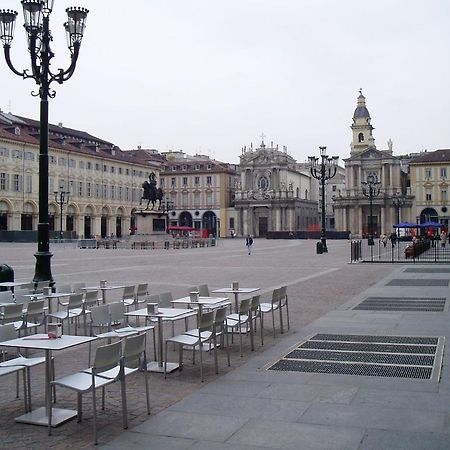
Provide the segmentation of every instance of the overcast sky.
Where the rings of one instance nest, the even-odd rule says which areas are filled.
[[[50,22],[54,37],[54,68],[66,67],[69,60],[63,28],[66,6],[83,6],[90,10],[78,65],[73,78],[62,85],[55,84],[56,98],[50,101],[50,122],[85,131],[114,143],[124,150],[141,146],[162,151],[183,149],[187,154],[202,153],[226,162],[238,162],[242,146],[259,143],[264,132],[266,142],[288,147],[288,152],[299,161],[318,153],[318,146],[327,146],[329,154],[349,157],[352,119],[359,88],[363,90],[372,119],[375,141],[379,149],[386,149],[389,137],[394,141],[394,155],[450,147],[450,0],[173,0],[56,0]],[[38,120],[39,100],[29,95],[35,84],[30,80],[22,80],[9,71],[2,56],[0,62],[0,109]],[[16,9],[19,13],[11,52],[14,63],[21,69],[29,65],[20,0],[1,0],[0,7]]]

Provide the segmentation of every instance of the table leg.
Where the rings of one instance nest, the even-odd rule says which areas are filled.
[[[48,426],[48,410],[51,400],[51,388],[50,383],[52,375],[52,370],[51,366],[52,362],[51,351],[46,349],[45,354],[45,406],[25,414],[19,417],[15,418],[15,422],[44,426]],[[77,416],[77,412],[74,410],[69,410],[57,408],[52,408],[52,421],[51,426],[56,427]]]
[[[147,371],[160,373],[164,373],[164,358],[166,357],[163,353],[163,322],[162,317],[158,316],[158,362],[151,362],[147,364]],[[179,364],[175,363],[167,362],[167,374],[179,368]]]

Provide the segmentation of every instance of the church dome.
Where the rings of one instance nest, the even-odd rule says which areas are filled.
[[[365,99],[365,98],[361,91],[360,94],[357,100],[357,107],[354,112],[353,119],[364,118],[369,118],[370,120],[370,115],[368,110],[366,106]]]

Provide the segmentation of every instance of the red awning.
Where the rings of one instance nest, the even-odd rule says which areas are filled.
[[[194,229],[194,228],[186,226],[170,226],[166,229],[168,229],[168,231],[193,231]]]

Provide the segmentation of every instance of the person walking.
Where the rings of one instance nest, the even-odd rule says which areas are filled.
[[[445,231],[443,230],[440,235],[441,245],[442,248],[445,248],[447,241],[448,236],[447,235]]]
[[[248,250],[248,255],[251,255],[252,247],[253,243],[253,239],[251,235],[247,235],[246,241],[246,245]]]

